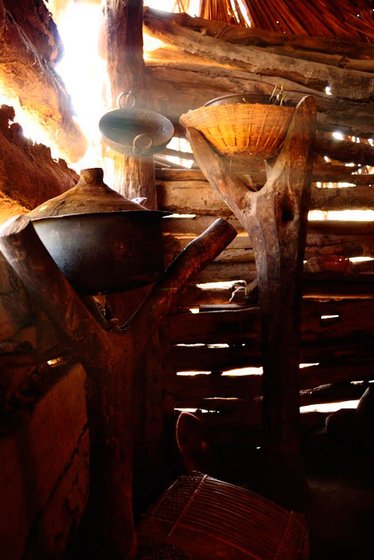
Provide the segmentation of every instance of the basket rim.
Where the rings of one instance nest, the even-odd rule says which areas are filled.
[[[210,100],[203,104],[204,107],[223,105],[231,104],[229,99],[242,98],[234,103],[246,105],[247,104],[252,104],[252,102],[247,100],[247,98],[259,99],[253,103],[257,103],[265,105],[273,105],[279,107],[285,106],[296,108],[296,102],[289,100],[283,100],[282,104],[278,104],[271,101],[269,94],[259,93],[252,93],[245,92],[241,93],[232,93],[217,97]]]
[[[284,113],[288,113],[290,114],[294,112],[295,108],[294,106],[276,105],[272,104],[252,103],[226,103],[228,104],[212,105],[205,105],[188,111],[180,115],[180,119],[183,123],[183,121],[190,116],[200,114],[207,114],[212,113],[227,112],[231,110],[235,110],[241,107],[240,112],[246,112],[242,110],[244,109],[251,108],[252,111],[255,106],[257,108],[262,107],[266,107],[266,111],[271,112]]]

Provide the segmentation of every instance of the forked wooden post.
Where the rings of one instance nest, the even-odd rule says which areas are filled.
[[[267,166],[267,181],[260,191],[252,192],[236,177],[232,175],[224,161],[217,155],[198,131],[190,128],[188,132],[196,159],[209,182],[219,193],[238,218],[250,237],[255,253],[259,289],[262,324],[263,378],[263,443],[267,474],[266,489],[270,497],[287,507],[300,510],[306,507],[307,485],[299,449],[299,391],[298,387],[301,278],[310,194],[316,109],[314,98],[304,97],[297,106],[282,148],[273,166]],[[247,160],[250,174],[250,159]]]
[[[220,253],[236,235],[234,228],[224,220],[218,219],[181,253],[159,281],[125,332],[107,332],[92,316],[58,268],[39,239],[30,220],[25,216],[19,216],[5,226],[0,235],[0,249],[36,303],[45,313],[58,332],[61,344],[84,365],[87,375],[87,409],[90,439],[90,490],[86,521],[87,534],[91,545],[90,558],[99,558],[129,560],[136,556],[136,537],[134,529],[132,499],[132,460],[133,440],[132,407],[134,374],[147,353],[152,352],[149,342],[174,303],[182,286]]]

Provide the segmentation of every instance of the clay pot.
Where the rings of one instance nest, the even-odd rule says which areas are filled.
[[[149,210],[139,204],[122,196],[103,183],[103,172],[100,168],[83,170],[79,181],[75,187],[37,207],[29,214],[37,233],[60,269],[78,292],[85,295],[128,290],[154,283],[163,269],[163,248],[161,226],[162,218],[169,213]]]

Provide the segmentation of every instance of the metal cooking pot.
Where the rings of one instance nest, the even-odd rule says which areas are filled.
[[[163,270],[163,248],[161,226],[161,221],[167,212],[149,210],[137,203],[122,196],[103,183],[103,170],[99,168],[83,170],[79,181],[76,186],[59,196],[51,199],[28,214],[37,233],[60,269],[78,292],[86,295],[128,290],[154,283]]]
[[[108,145],[118,152],[129,156],[140,157],[150,155],[162,151],[171,139],[174,133],[174,129],[173,125],[169,119],[159,113],[153,111],[142,109],[134,109],[135,99],[131,93],[121,93],[118,99],[119,108],[106,113],[99,121],[99,128]]]

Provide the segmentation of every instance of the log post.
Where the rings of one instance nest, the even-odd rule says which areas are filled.
[[[131,92],[135,99],[136,106],[145,108],[147,104],[145,88],[145,67],[143,57],[143,38],[142,34],[143,16],[143,0],[105,0],[105,24],[106,52],[108,72],[112,91],[112,101],[114,105],[118,97],[122,92]],[[146,197],[145,206],[150,209],[156,209],[157,205],[153,156],[138,158],[128,156],[117,158],[116,167],[121,180],[117,190],[123,195],[129,198],[140,197]]]
[[[56,329],[65,348],[84,365],[87,375],[87,412],[90,437],[90,489],[89,502],[83,533],[90,545],[83,550],[82,557],[89,553],[91,558],[132,559],[136,556],[136,537],[134,529],[132,497],[132,451],[133,441],[132,400],[134,372],[138,371],[150,341],[176,299],[181,286],[225,248],[237,234],[225,220],[220,220],[198,238],[182,253],[175,266],[169,269],[151,293],[149,304],[140,309],[133,323],[123,332],[107,332],[93,317],[60,271],[39,239],[30,220],[25,216],[19,216],[3,225],[0,236],[0,247],[4,256],[36,303],[41,307]]]
[[[219,255],[223,248],[229,244],[237,235],[236,231],[225,219],[219,218],[214,221],[202,234],[190,242],[179,254],[171,264],[163,276],[153,289],[142,308],[142,312],[137,314],[131,323],[131,331],[136,333],[149,332],[158,333],[157,326],[163,323],[175,303],[181,288],[191,280],[198,272]],[[137,425],[142,424],[140,431],[145,438],[149,429],[154,433],[157,429],[154,422],[144,414],[147,404],[138,407],[139,415],[137,419]],[[141,381],[142,377],[147,376],[146,368],[137,376],[138,390],[138,398],[145,399],[147,393],[144,389],[145,380]],[[160,364],[160,360],[155,359],[154,353],[156,348],[163,353],[167,348],[161,348],[157,342],[152,350],[151,360],[153,372]]]
[[[108,72],[112,90],[112,102],[114,103],[122,92],[131,92],[135,103],[135,108],[141,107],[146,108],[148,104],[145,82],[145,66],[143,56],[143,0],[105,0],[105,21],[106,53]],[[152,210],[157,209],[157,201],[154,160],[152,156],[134,157],[116,155],[114,159],[116,174],[114,187],[123,195],[129,198],[141,197],[146,199],[143,205]],[[147,352],[149,359],[140,369],[141,373],[136,375],[136,380],[140,376],[144,382],[144,387],[140,387],[146,394],[136,406],[135,417],[149,417],[154,415],[145,414],[143,407],[147,407],[151,399],[155,404],[157,399],[155,391],[147,392],[145,387],[151,385],[145,381],[153,379],[152,366],[155,362],[154,356]],[[124,294],[113,294],[108,297],[108,302],[115,315],[121,314],[125,307],[132,309]],[[140,301],[144,298],[144,290],[135,290],[133,300]],[[135,438],[137,447],[143,446],[137,442],[143,437],[135,422]],[[160,348],[155,333],[153,342],[153,346]],[[135,454],[135,462],[139,454],[136,449]],[[147,325],[144,332],[148,331]],[[153,354],[161,352],[157,350]]]
[[[156,285],[143,306],[142,311],[136,315],[129,328],[138,338],[141,333],[148,333],[149,337],[143,356],[139,355],[139,359],[134,375],[134,391],[133,395],[135,440],[136,450],[134,458],[136,467],[136,476],[134,482],[134,491],[138,507],[144,511],[150,504],[170,482],[173,476],[167,458],[171,442],[165,435],[168,431],[166,425],[167,421],[162,406],[165,373],[164,358],[170,347],[171,342],[162,336],[162,332],[158,325],[162,325],[178,299],[182,287],[190,282],[204,266],[216,258],[222,249],[223,245],[227,246],[237,235],[236,231],[229,223],[222,219],[217,219],[199,236],[188,244],[169,266],[165,274]],[[138,342],[134,340],[134,345]]]
[[[195,156],[204,174],[230,207],[250,236],[254,248],[259,288],[262,325],[262,346],[264,371],[263,432],[263,441],[267,472],[267,491],[271,497],[285,506],[300,510],[306,506],[307,486],[299,450],[299,399],[298,380],[301,274],[306,232],[307,214],[310,196],[310,182],[313,156],[312,149],[314,134],[316,108],[313,98],[307,96],[297,106],[283,146],[272,168],[268,167],[268,179],[262,190],[253,193],[236,177],[232,177],[226,164],[210,147],[202,136],[194,128],[188,131]]]

